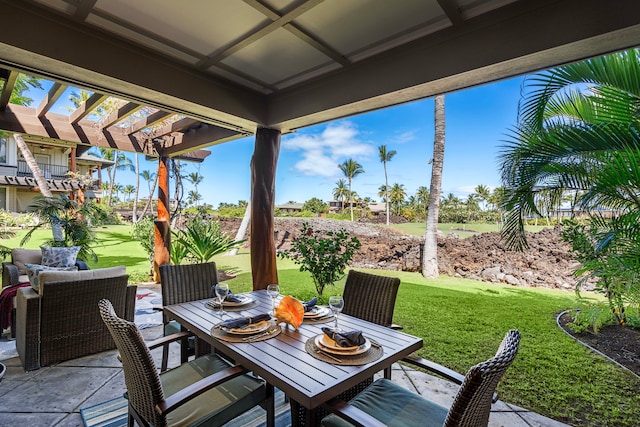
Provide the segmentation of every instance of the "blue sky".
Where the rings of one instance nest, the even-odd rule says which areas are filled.
[[[396,150],[397,154],[388,164],[389,184],[403,184],[408,195],[413,195],[419,186],[429,187],[431,168],[428,162],[432,158],[434,131],[433,99],[425,99],[299,130],[295,133],[283,135],[276,179],[276,204],[292,201],[303,202],[313,197],[330,200],[337,180],[343,177],[337,165],[350,157],[361,163],[365,172],[353,180],[353,189],[362,197],[368,196],[376,200],[379,186],[384,184],[383,164],[379,161],[378,146],[386,144],[388,150]],[[498,167],[499,148],[516,122],[517,108],[523,76],[452,93],[445,95],[446,135],[442,193],[465,198],[479,183],[493,188],[500,185]],[[248,137],[207,148],[212,154],[201,164],[187,163],[182,167],[185,173],[198,171],[205,177],[198,189],[205,202],[217,207],[220,202],[235,202],[250,198],[250,164],[254,143],[254,137]],[[115,181],[123,185],[136,183],[134,172],[118,171]],[[146,161],[140,156],[140,169],[155,172],[158,163]],[[141,182],[141,198],[148,194],[146,184]],[[194,187],[189,183],[185,182],[185,194]],[[56,105],[62,114],[69,114],[63,107]],[[67,93],[60,98],[68,98]]]

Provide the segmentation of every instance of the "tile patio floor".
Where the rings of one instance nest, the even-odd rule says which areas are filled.
[[[125,389],[122,371],[114,350],[61,363],[57,365],[28,372],[23,370],[18,357],[2,361],[7,367],[7,372],[0,384],[0,427],[8,426],[50,427],[83,426],[80,409],[123,395]],[[398,365],[394,365],[393,376],[394,381],[431,399],[446,406],[451,402],[456,390],[455,385],[439,378]],[[489,426],[520,427],[559,427],[567,425],[505,402],[499,401],[493,405]],[[160,337],[162,332],[161,327],[155,327],[142,330],[145,339],[150,340]],[[179,360],[177,344],[172,344],[171,360],[174,364]],[[154,356],[158,365],[161,355],[161,350],[154,350]]]

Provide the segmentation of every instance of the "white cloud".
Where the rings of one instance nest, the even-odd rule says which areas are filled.
[[[351,123],[347,121],[336,124],[329,124],[320,134],[301,134],[285,139],[282,144],[284,149],[295,151],[301,151],[302,160],[298,161],[294,166],[297,171],[310,176],[318,175],[327,177],[334,176],[339,174],[338,164],[348,158],[353,158],[357,161],[362,158],[367,157],[375,153],[374,147],[359,140],[358,138],[359,130]]]
[[[416,131],[405,131],[405,132],[398,134],[393,137],[393,142],[396,143],[401,144],[410,142],[416,139]]]

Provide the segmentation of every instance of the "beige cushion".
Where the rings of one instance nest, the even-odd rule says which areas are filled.
[[[101,278],[116,277],[126,275],[126,266],[117,266],[113,267],[91,270],[69,271],[43,271],[38,275],[39,287],[39,294],[42,295],[44,286],[47,282],[68,281],[75,281]]]
[[[12,250],[12,263],[17,266],[19,275],[27,275],[26,266],[27,263],[32,264],[41,264],[42,257],[42,253],[40,249],[26,249],[16,248]]]

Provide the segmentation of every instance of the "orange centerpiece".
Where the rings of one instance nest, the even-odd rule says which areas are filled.
[[[274,316],[279,324],[283,322],[292,325],[296,329],[302,324],[304,313],[304,309],[302,303],[292,296],[284,296],[275,310],[275,314]]]

